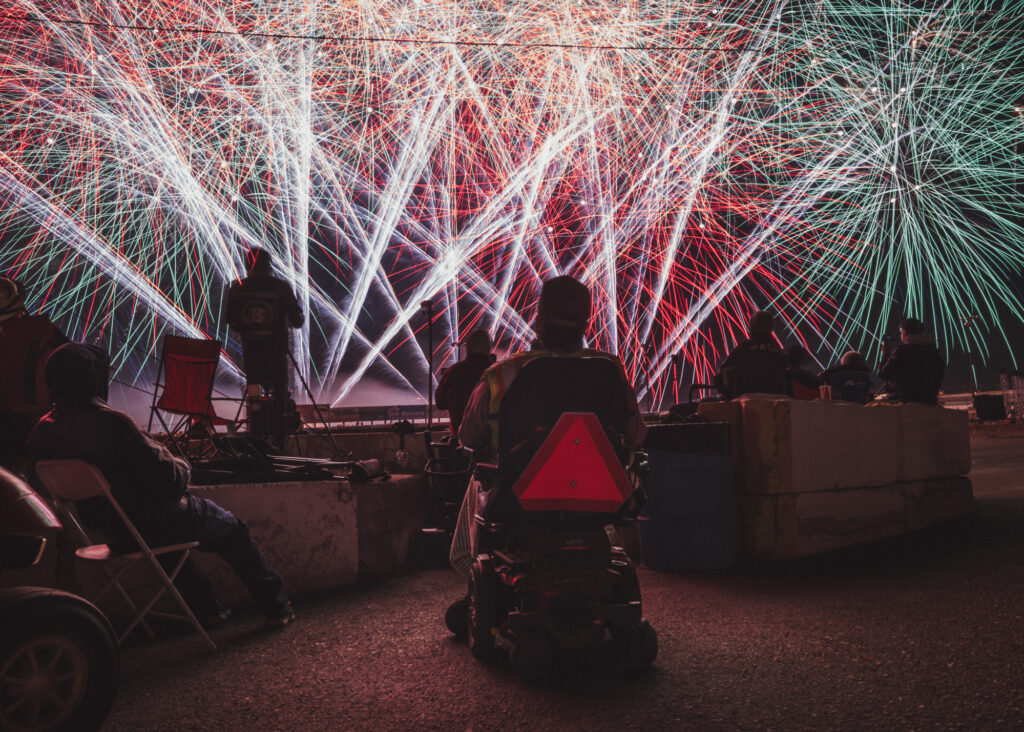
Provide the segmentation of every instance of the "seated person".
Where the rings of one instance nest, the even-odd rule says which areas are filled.
[[[540,348],[515,354],[489,368],[472,393],[459,432],[460,442],[481,454],[523,456],[516,463],[528,458],[564,411],[593,411],[614,430],[620,434],[626,447],[637,447],[647,434],[633,390],[616,356],[599,351],[583,349],[583,339],[591,312],[591,298],[587,287],[571,277],[563,276],[544,282],[535,325]],[[517,434],[499,434],[498,423],[504,396],[527,364],[549,358],[555,367],[546,373],[557,373],[557,383],[538,385],[557,397],[557,406],[553,397],[515,403],[515,412],[504,424]],[[481,484],[474,478],[467,493],[459,516],[451,552],[451,565],[466,576],[477,552],[474,516],[480,507]],[[602,382],[595,388],[594,379]]]
[[[865,404],[872,400],[877,384],[870,367],[861,353],[856,351],[849,351],[842,356],[840,363],[823,371],[819,376],[821,383],[832,387],[832,398]]]
[[[282,578],[274,571],[250,535],[246,524],[213,502],[193,496],[186,491],[191,469],[185,460],[173,457],[167,449],[142,433],[128,415],[113,409],[96,396],[95,356],[87,347],[72,342],[58,347],[45,362],[45,377],[55,407],[37,423],[28,441],[29,476],[38,487],[33,468],[38,461],[53,459],[79,459],[96,466],[108,481],[114,496],[145,540],[157,546],[198,540],[200,551],[215,552],[228,563],[245,584],[271,625],[284,626],[295,618],[289,602],[282,590]],[[98,497],[77,502],[76,507],[85,527],[101,533],[114,552],[123,553],[137,550],[133,540],[109,502]],[[209,579],[190,561],[183,566],[175,582],[199,618],[210,623],[227,616],[226,609],[220,603]]]
[[[748,393],[762,393],[786,395],[790,394],[789,379],[787,373],[788,359],[778,344],[773,334],[774,321],[772,315],[764,311],[757,311],[751,316],[748,326],[749,338],[738,344],[722,362],[714,379],[714,385],[725,399],[732,399]]]
[[[814,400],[820,396],[818,377],[805,368],[805,364],[809,361],[810,357],[805,348],[800,345],[792,345],[786,351],[788,361],[787,374],[790,384],[790,393],[795,399],[808,400]]]
[[[886,381],[886,399],[899,402],[914,402],[935,405],[945,371],[945,363],[935,344],[935,338],[925,332],[923,322],[909,317],[899,327],[899,343],[893,347],[879,368],[878,375]]]

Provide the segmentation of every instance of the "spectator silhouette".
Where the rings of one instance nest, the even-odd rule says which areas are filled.
[[[547,281],[543,284],[535,326],[538,340],[529,351],[517,353],[489,368],[472,392],[459,432],[461,442],[475,451],[515,462],[532,458],[533,451],[561,415],[566,405],[573,405],[568,411],[585,411],[603,414],[602,424],[621,436],[627,446],[634,447],[641,443],[647,431],[641,416],[634,391],[617,357],[607,353],[583,348],[583,340],[591,312],[591,297],[587,287],[572,277],[562,276]],[[503,516],[513,515],[514,494],[500,490],[500,481],[490,488],[494,494],[483,500],[481,482],[475,477],[470,483],[459,515],[450,555],[452,566],[466,575],[477,548],[475,515],[479,512]],[[514,416],[502,424],[502,435],[498,430],[503,401],[513,383],[537,388],[530,392],[535,398],[509,401]],[[516,382],[525,366],[532,363],[554,367],[537,381]]]
[[[295,618],[282,588],[282,579],[269,564],[242,521],[213,502],[190,495],[187,490],[191,467],[185,460],[173,457],[167,449],[142,433],[128,415],[113,409],[96,396],[95,359],[86,347],[71,342],[56,349],[46,361],[45,374],[55,407],[38,422],[28,440],[29,478],[39,487],[33,468],[38,461],[53,459],[79,459],[94,465],[104,475],[116,499],[147,542],[164,545],[198,540],[200,550],[219,554],[240,577],[271,624],[283,626]],[[116,553],[136,551],[134,541],[106,499],[96,497],[77,502],[76,507],[86,528],[100,533]],[[197,616],[210,622],[226,617],[226,609],[220,604],[211,582],[189,559],[174,580]]]
[[[892,401],[937,404],[937,397],[945,372],[945,363],[935,344],[935,337],[925,332],[924,325],[919,319],[907,318],[899,327],[899,343],[894,346],[879,368],[879,376],[886,381],[886,398]]]
[[[551,356],[560,358],[599,359],[613,363],[617,373],[614,395],[601,395],[615,401],[620,429],[629,445],[638,446],[647,432],[633,390],[617,357],[607,353],[583,348],[583,338],[590,318],[591,300],[588,288],[573,277],[563,276],[546,281],[542,288],[535,328],[538,338],[530,351],[518,353],[490,367],[475,387],[466,408],[459,432],[460,440],[467,446],[477,450],[498,447],[496,430],[491,429],[503,396],[521,368],[534,359]],[[567,387],[576,388],[576,383]]]
[[[25,298],[25,290],[21,282],[5,277],[0,277],[0,323],[18,318],[25,317],[27,313],[24,302]]]
[[[849,401],[865,404],[872,400],[877,384],[870,367],[861,353],[857,351],[849,351],[842,356],[840,363],[825,370],[819,376],[822,384],[831,386],[834,399]]]
[[[788,362],[787,371],[791,395],[796,399],[807,400],[812,400],[819,397],[819,384],[817,376],[809,371],[805,366],[810,360],[809,354],[802,345],[794,345],[785,350]]]
[[[256,249],[250,276],[231,286],[227,298],[227,319],[229,326],[241,334],[244,368],[248,385],[259,385],[263,394],[271,397],[264,424],[255,419],[249,428],[256,434],[267,434],[279,449],[283,448],[288,429],[286,414],[289,401],[289,328],[300,328],[304,322],[304,317],[289,283],[271,274],[271,258],[264,249]]]
[[[778,344],[773,334],[774,320],[769,312],[757,311],[751,316],[748,326],[748,338],[737,345],[722,362],[714,379],[714,385],[725,398],[732,399],[748,393],[789,394],[788,359]]]
[[[26,291],[23,285],[13,278],[0,277],[0,465],[17,472],[23,471],[26,442],[32,428],[39,418],[49,410],[51,400],[43,375],[43,366],[48,355],[58,346],[67,342],[66,336],[44,315],[31,315],[25,306]]]
[[[438,407],[449,412],[452,434],[457,435],[466,405],[472,392],[483,373],[495,361],[495,357],[491,352],[490,338],[485,330],[478,329],[471,332],[466,341],[466,358],[445,370],[436,392],[436,403]]]

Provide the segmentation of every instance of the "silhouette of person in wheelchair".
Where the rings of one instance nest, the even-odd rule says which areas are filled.
[[[582,347],[591,307],[590,291],[575,279],[563,276],[544,282],[535,325],[540,348],[511,356],[488,369],[470,397],[459,433],[460,442],[474,450],[478,462],[457,523],[450,559],[453,566],[469,580],[467,597],[451,605],[445,619],[451,631],[467,638],[475,656],[489,656],[499,635],[511,643],[510,660],[525,679],[545,676],[557,649],[589,647],[610,638],[629,667],[652,663],[657,648],[654,630],[643,620],[635,569],[607,527],[637,510],[633,487],[623,468],[646,433],[632,386],[616,356]]]

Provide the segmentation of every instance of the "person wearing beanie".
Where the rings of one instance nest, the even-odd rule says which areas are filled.
[[[105,477],[115,498],[146,541],[157,546],[198,541],[200,551],[214,552],[227,561],[251,593],[270,624],[280,626],[295,618],[288,600],[282,590],[282,579],[272,568],[250,534],[245,523],[213,502],[187,493],[191,469],[187,461],[173,456],[168,449],[143,433],[128,415],[112,408],[99,396],[96,353],[90,347],[70,342],[52,351],[45,364],[45,378],[55,406],[37,423],[28,440],[28,474],[31,481],[45,493],[33,469],[39,461],[54,459],[78,459],[94,465]],[[75,503],[81,520],[89,530],[100,532],[116,554],[137,551],[136,544],[109,502],[99,496]],[[211,582],[189,559],[174,582],[199,618],[211,623],[226,617],[226,610],[218,599]]]
[[[458,434],[460,441],[480,457],[520,460],[533,454],[537,439],[542,439],[565,410],[596,413],[606,430],[617,435],[626,448],[638,447],[642,442],[647,432],[633,389],[618,358],[611,354],[583,348],[583,342],[591,312],[591,296],[587,287],[573,277],[561,276],[545,281],[542,287],[534,328],[537,340],[531,350],[517,353],[487,369],[471,394]],[[487,499],[480,498],[486,488],[473,478],[463,501],[451,547],[450,562],[455,569],[467,577],[475,554],[476,540],[474,514],[486,510],[489,516],[504,514],[515,499],[497,485],[487,487]],[[507,411],[502,409],[504,398],[526,365],[541,362],[546,381],[527,381],[529,399],[523,399],[523,390]]]
[[[921,403],[935,405],[945,373],[946,364],[937,348],[934,336],[925,332],[924,324],[916,318],[907,318],[899,326],[899,341],[887,354],[878,371],[879,376],[886,381],[885,398],[889,401]]]
[[[437,388],[435,399],[437,407],[449,411],[451,433],[457,436],[466,405],[472,392],[483,373],[496,359],[492,353],[490,339],[486,330],[480,329],[471,332],[466,340],[466,358],[458,362],[445,370]]]
[[[724,359],[714,377],[714,385],[725,399],[732,399],[748,393],[761,393],[787,395],[791,394],[790,380],[787,371],[789,360],[778,344],[773,334],[774,318],[769,312],[759,310],[753,313],[748,324],[748,338],[738,344]]]
[[[591,312],[591,296],[587,287],[571,276],[561,276],[545,281],[542,287],[534,328],[538,340],[532,350],[515,354],[489,368],[470,396],[458,435],[463,444],[477,451],[497,451],[496,416],[503,396],[522,367],[538,357],[573,358],[596,358],[611,361],[621,375],[616,397],[620,414],[620,429],[629,445],[638,447],[647,432],[636,401],[635,392],[617,358],[610,354],[583,348],[583,341]]]

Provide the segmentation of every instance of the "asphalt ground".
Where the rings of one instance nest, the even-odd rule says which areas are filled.
[[[974,437],[973,482],[979,513],[910,535],[802,560],[709,573],[666,574],[640,569],[645,612],[660,636],[660,653],[652,670],[629,676],[614,674],[596,658],[563,664],[550,684],[535,687],[518,680],[504,659],[481,663],[447,633],[442,620],[446,605],[464,591],[454,572],[430,567],[374,585],[293,598],[299,620],[284,630],[264,631],[260,617],[243,611],[211,634],[220,648],[211,654],[194,635],[140,643],[125,648],[120,693],[104,730],[621,730],[625,729],[766,730],[1021,730],[1024,720],[1024,436]]]

